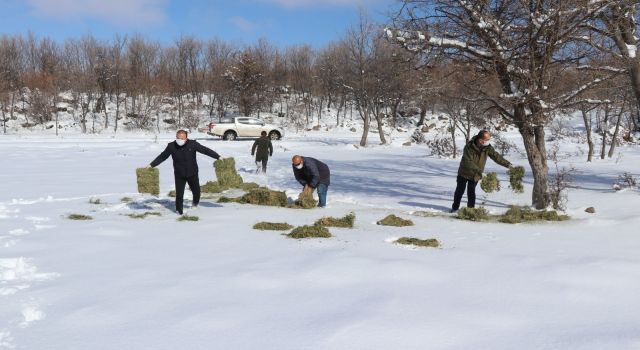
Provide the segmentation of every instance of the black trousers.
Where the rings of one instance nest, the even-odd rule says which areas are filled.
[[[476,197],[475,190],[478,182],[472,181],[458,175],[456,180],[457,184],[454,196],[454,201],[452,207],[453,210],[459,210],[461,200],[466,188],[467,192],[467,207],[471,208],[475,208],[475,203]]]
[[[198,174],[188,177],[175,176],[176,198],[176,210],[179,214],[183,214],[183,202],[184,196],[185,186],[188,182],[188,184],[193,195],[193,206],[198,205],[200,198],[201,193],[200,189],[199,180]]]
[[[260,160],[256,159],[255,163],[258,168],[259,171],[260,167],[260,162],[262,167],[262,172],[265,173],[266,173],[267,169],[267,165],[268,159],[264,159]]]

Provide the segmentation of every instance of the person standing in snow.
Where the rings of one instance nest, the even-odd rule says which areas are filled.
[[[474,208],[476,199],[475,190],[478,183],[482,178],[483,171],[488,157],[498,164],[508,168],[511,168],[511,163],[505,159],[489,144],[491,137],[490,131],[482,130],[471,139],[464,148],[462,157],[458,171],[457,180],[457,185],[454,196],[454,201],[452,206],[451,213],[455,212],[459,209],[461,200],[466,188],[467,192],[467,207]]]
[[[163,152],[150,163],[149,167],[156,167],[171,156],[173,161],[174,172],[176,192],[176,212],[181,215],[183,214],[183,201],[185,186],[187,182],[193,195],[193,207],[197,207],[200,199],[200,189],[198,173],[198,167],[196,159],[196,153],[198,152],[216,159],[221,159],[220,155],[214,151],[198,143],[197,141],[188,139],[187,131],[183,130],[178,130],[176,134],[176,140],[168,144]]]
[[[262,172],[266,174],[267,167],[267,163],[269,158],[273,153],[273,147],[270,138],[268,138],[266,130],[261,132],[261,137],[257,139],[254,143],[252,147],[251,156],[255,155],[255,160],[257,168],[257,172],[261,171],[260,170],[260,162],[261,164]]]
[[[328,166],[324,163],[314,158],[308,157],[303,157],[299,155],[295,155],[292,159],[292,167],[295,178],[303,187],[303,192],[310,193],[317,189],[319,200],[318,207],[325,207],[328,188],[330,184],[330,171]]]

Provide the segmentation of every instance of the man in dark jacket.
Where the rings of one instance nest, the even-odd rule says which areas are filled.
[[[176,212],[183,215],[183,199],[186,182],[188,184],[193,194],[193,207],[197,207],[200,199],[200,189],[198,173],[198,167],[196,159],[196,151],[216,159],[222,158],[216,152],[200,144],[194,140],[189,140],[185,130],[179,130],[176,134],[176,140],[169,143],[163,152],[149,164],[152,167],[156,167],[164,161],[170,156],[172,157],[174,170],[176,193]]]
[[[273,147],[271,141],[267,136],[267,131],[261,131],[261,137],[255,141],[252,147],[251,156],[255,155],[255,160],[257,168],[257,172],[259,172],[261,162],[262,168],[262,172],[266,174],[268,158],[273,155]],[[257,153],[255,152],[257,148]]]
[[[326,199],[328,188],[330,184],[330,174],[329,167],[324,163],[316,159],[309,157],[303,157],[299,155],[295,155],[292,159],[292,166],[295,178],[303,187],[304,185],[303,192],[310,193],[317,189],[319,200],[318,207],[326,207]]]
[[[467,190],[467,207],[471,208],[475,208],[475,190],[478,183],[482,178],[483,171],[488,157],[498,164],[508,168],[511,167],[511,163],[505,159],[489,144],[491,137],[490,131],[482,130],[470,140],[464,148],[462,157],[458,171],[457,181],[457,185],[454,196],[454,201],[452,207],[451,212],[455,212],[459,209],[461,200],[466,188]]]

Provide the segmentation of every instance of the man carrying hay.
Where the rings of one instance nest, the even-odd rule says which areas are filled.
[[[194,140],[189,140],[186,130],[179,130],[176,134],[176,140],[169,143],[163,152],[150,163],[150,167],[156,167],[164,161],[170,156],[172,157],[174,170],[176,193],[176,212],[181,215],[183,214],[183,201],[185,186],[187,182],[193,194],[193,207],[197,207],[200,199],[200,187],[198,173],[198,167],[196,159],[196,151],[216,159],[221,159],[220,155],[214,151],[200,144]]]
[[[255,141],[252,147],[251,156],[255,155],[255,160],[257,168],[256,172],[260,172],[260,162],[261,164],[262,172],[266,174],[268,158],[273,155],[273,147],[270,138],[268,138],[266,130],[261,132],[261,137]],[[255,152],[257,148],[257,153]]]
[[[482,178],[483,171],[488,157],[498,164],[508,168],[511,168],[511,163],[505,159],[489,144],[491,137],[490,131],[482,130],[471,139],[464,148],[462,157],[458,171],[457,180],[457,185],[454,196],[454,201],[452,206],[451,213],[455,212],[459,209],[461,200],[466,188],[467,192],[467,207],[474,208],[476,199],[475,190],[478,183]]]
[[[329,167],[324,163],[314,158],[308,157],[303,157],[299,155],[295,155],[292,159],[292,166],[295,178],[303,187],[303,193],[313,193],[314,190],[317,189],[319,200],[318,207],[325,207],[328,188],[330,184],[330,174]]]

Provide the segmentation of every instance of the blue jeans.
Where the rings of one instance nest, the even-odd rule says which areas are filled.
[[[318,184],[317,189],[319,200],[318,206],[321,207],[325,207],[326,205],[326,200],[328,188],[328,185],[324,184]]]

